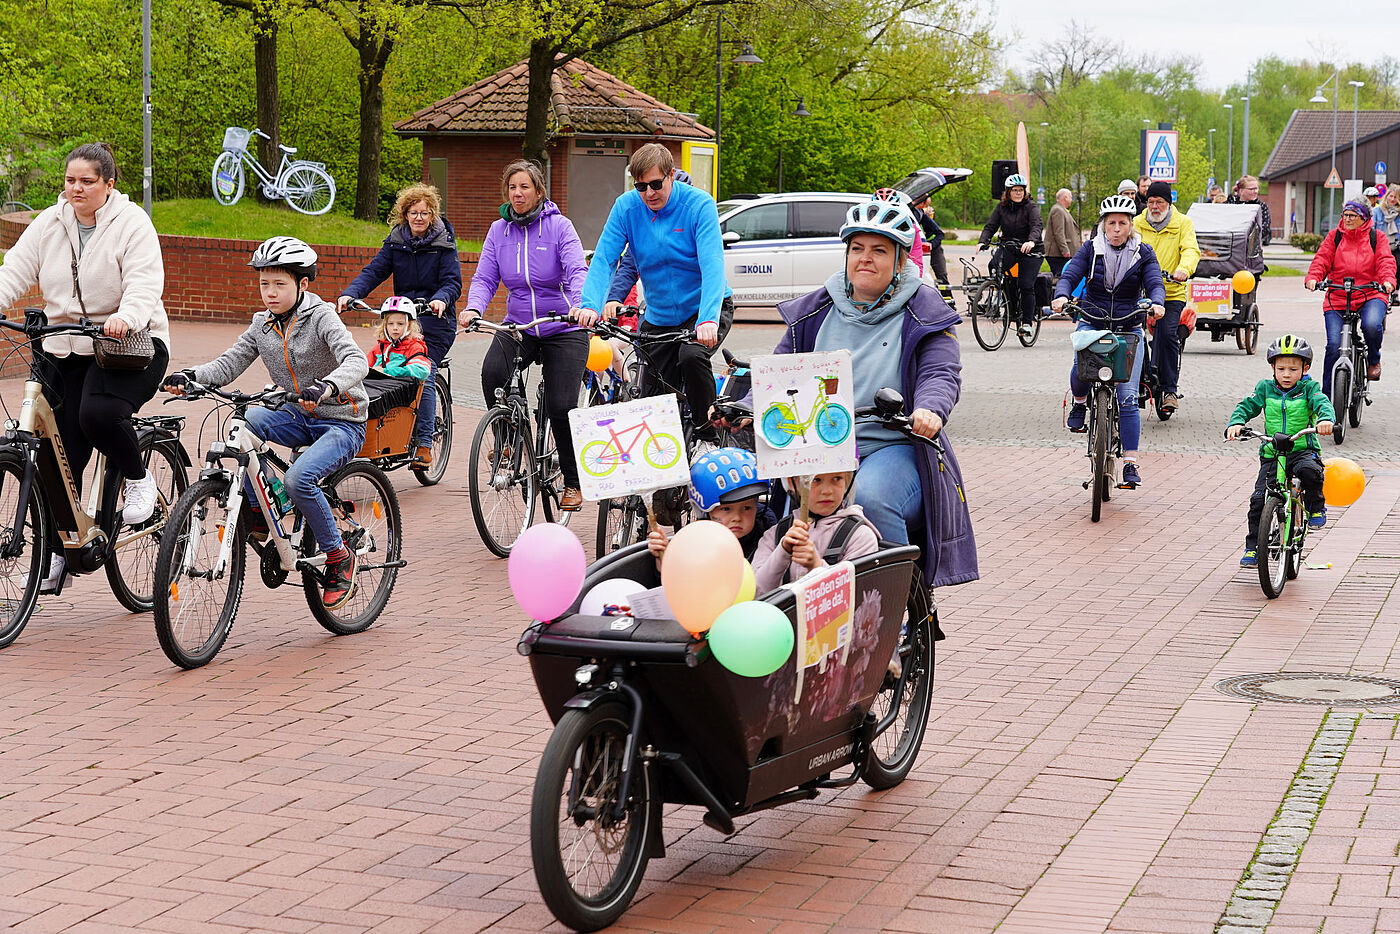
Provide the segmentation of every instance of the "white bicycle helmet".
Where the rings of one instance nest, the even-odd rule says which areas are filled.
[[[417,304],[411,299],[400,296],[389,296],[384,302],[379,310],[380,315],[397,312],[407,315],[410,320],[417,320]]]
[[[1120,194],[1114,194],[1102,200],[1099,209],[1099,215],[1101,219],[1109,214],[1122,213],[1132,217],[1137,213],[1136,203],[1133,197]]]
[[[849,242],[854,235],[861,233],[876,234],[887,238],[906,251],[911,250],[914,244],[916,227],[914,219],[908,208],[901,203],[874,199],[851,206],[848,210],[846,220],[838,233],[842,242]]]
[[[1005,179],[1004,188],[1009,189],[1013,187],[1028,187],[1028,183],[1025,177],[1017,173],[1009,176]]]
[[[275,268],[286,270],[297,279],[304,277],[314,280],[317,274],[318,255],[311,247],[301,240],[290,236],[277,236],[264,241],[255,251],[248,265],[256,269]]]

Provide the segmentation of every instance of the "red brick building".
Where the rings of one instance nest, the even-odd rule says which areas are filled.
[[[696,186],[715,194],[715,151],[713,130],[699,123],[694,114],[681,113],[602,70],[575,59],[558,68],[552,77],[551,120],[554,136],[548,148],[547,179],[552,200],[573,221],[586,248],[594,246],[614,200],[625,190],[627,158],[641,145],[657,140],[672,150],[678,165],[690,172]],[[394,124],[395,134],[423,140],[423,178],[443,192],[445,212],[461,238],[481,239],[498,214],[501,197],[500,175],[506,164],[521,157],[528,89],[528,65],[523,61],[482,80]]]
[[[1330,108],[1323,110],[1295,110],[1258,177],[1269,183],[1263,199],[1268,203],[1276,237],[1297,232],[1324,232],[1335,225],[1344,200],[1340,188],[1332,200],[1332,216],[1328,217],[1330,191],[1323,186],[1332,168],[1334,115]],[[1356,167],[1364,187],[1376,183],[1376,163],[1386,163],[1389,177],[1400,181],[1400,111],[1359,111],[1356,116]],[[1336,166],[1341,179],[1348,178],[1352,163],[1352,115],[1343,111],[1336,115]]]

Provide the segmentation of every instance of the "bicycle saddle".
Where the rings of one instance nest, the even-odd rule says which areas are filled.
[[[284,152],[288,154],[294,154],[298,151],[296,147],[288,146],[284,144],[279,144],[279,149]]]
[[[599,420],[595,423],[600,427],[605,427],[614,423],[616,419],[610,419]]]

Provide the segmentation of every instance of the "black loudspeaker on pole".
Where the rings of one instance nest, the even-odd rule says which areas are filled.
[[[1000,200],[1003,194],[1005,179],[1019,171],[1016,159],[1000,159],[992,161],[991,178],[991,197],[995,200]]]

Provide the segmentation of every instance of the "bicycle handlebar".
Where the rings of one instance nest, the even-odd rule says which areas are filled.
[[[166,400],[165,404],[181,399],[192,401],[210,395],[236,405],[261,404],[273,410],[300,400],[299,394],[276,387],[265,389],[257,393],[244,393],[236,390],[230,391],[217,387],[198,383],[192,380],[186,383],[183,393]]]
[[[381,310],[374,307],[363,300],[358,298],[351,298],[347,303],[346,307],[377,315],[381,314]],[[416,300],[411,300],[417,314],[423,314],[428,308],[430,304],[428,301]]]
[[[553,313],[543,314],[526,323],[508,323],[496,324],[486,320],[483,316],[475,318],[462,329],[469,332],[485,329],[494,332],[513,333],[528,330],[541,324],[568,321],[566,316]]]
[[[930,438],[913,432],[911,417],[905,414],[903,410],[904,400],[902,394],[892,388],[886,387],[876,391],[874,405],[858,407],[855,412],[855,419],[877,419],[886,427],[899,432],[910,440],[921,442],[933,446],[941,455],[943,451],[941,432]]]
[[[1239,438],[1233,440],[1257,440],[1275,442],[1286,440],[1290,442],[1294,442],[1303,437],[1310,434],[1317,434],[1317,427],[1309,427],[1291,435],[1284,432],[1279,432],[1272,436],[1265,435],[1247,426],[1241,426],[1242,429]],[[1232,440],[1226,437],[1226,442]],[[1228,425],[1226,431],[1228,432]]]
[[[23,333],[32,340],[47,336],[64,333],[75,333],[97,340],[120,341],[120,338],[112,337],[103,333],[102,327],[91,322],[85,318],[76,324],[38,325],[31,324],[27,317],[24,323],[16,323],[0,314],[0,327]]]
[[[1315,284],[1315,289],[1325,289],[1331,291],[1349,292],[1365,290],[1373,290],[1384,291],[1381,283],[1373,281],[1358,284],[1353,281],[1351,285],[1346,284],[1348,280],[1344,279],[1342,284],[1337,284],[1329,279],[1323,279]]]
[[[633,332],[615,325],[600,318],[589,330],[604,337],[611,338],[615,337],[633,345],[658,344],[672,342],[693,342],[697,336],[694,330],[684,330],[645,334],[640,332]]]

